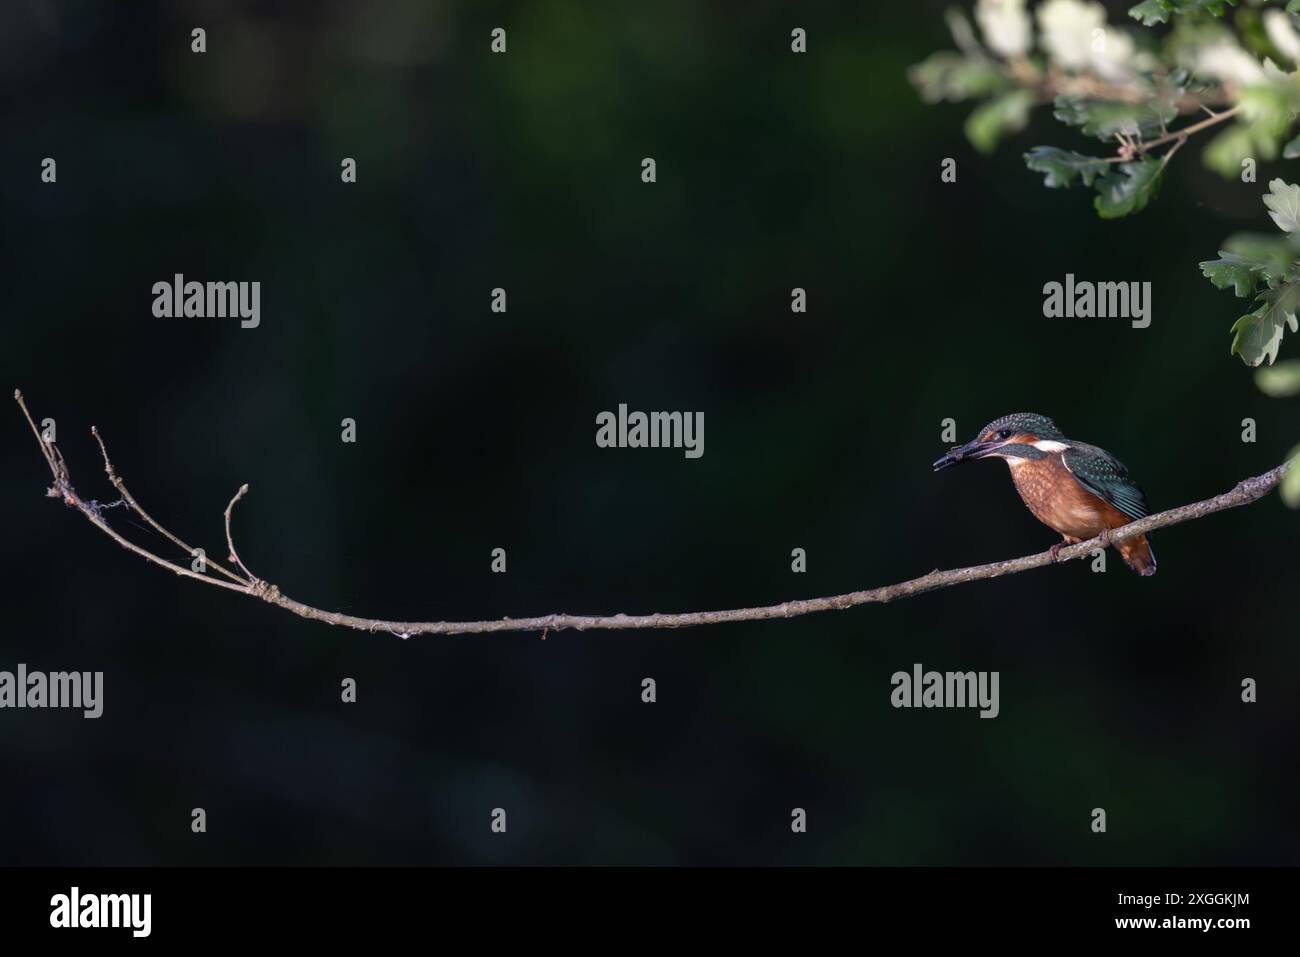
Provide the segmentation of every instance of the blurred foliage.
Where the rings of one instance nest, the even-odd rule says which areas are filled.
[[[1024,153],[1024,162],[1049,188],[1088,187],[1095,189],[1094,208],[1101,219],[1125,218],[1146,208],[1158,193],[1171,159],[1194,135],[1231,120],[1203,149],[1204,164],[1222,176],[1253,183],[1257,164],[1295,153],[1300,136],[1284,144],[1300,106],[1300,11],[1247,7],[1227,24],[1228,0],[1145,0],[1127,12],[1144,27],[1172,24],[1161,37],[1107,25],[1107,8],[1091,0],[1044,0],[1031,10],[1026,0],[975,0],[973,25],[961,10],[949,10],[947,20],[957,51],[939,51],[909,69],[909,78],[926,102],[978,100],[965,125],[966,137],[980,153],[992,153],[1000,140],[1025,128],[1035,105],[1052,103],[1054,119],[1115,149],[1112,156],[1098,156],[1056,146],[1037,146]],[[1292,241],[1240,234],[1224,243],[1219,259],[1200,263],[1202,272],[1218,289],[1232,287],[1238,297],[1254,299],[1256,306],[1233,324],[1230,352],[1251,367],[1276,361],[1286,331],[1296,332],[1300,295],[1300,256]],[[1292,238],[1300,227],[1300,187],[1275,178],[1263,200],[1278,227]],[[1281,379],[1260,379],[1274,390]],[[1183,114],[1194,114],[1181,125],[1174,125]]]

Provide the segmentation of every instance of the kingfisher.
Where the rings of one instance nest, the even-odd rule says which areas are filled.
[[[1007,462],[1016,491],[1034,516],[1064,537],[1050,549],[1054,557],[1065,544],[1074,544],[1100,536],[1109,545],[1109,531],[1149,515],[1145,497],[1122,464],[1102,448],[1068,439],[1048,417],[1033,413],[1012,413],[987,424],[972,441],[953,448],[933,464],[934,472],[970,460],[997,456]],[[1157,563],[1146,535],[1118,542],[1116,548],[1128,566],[1143,576],[1154,575]]]

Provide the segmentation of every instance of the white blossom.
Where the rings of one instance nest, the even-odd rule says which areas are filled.
[[[1262,64],[1233,41],[1219,41],[1199,49],[1196,53],[1194,64],[1194,72],[1226,84],[1245,86],[1260,85],[1267,82],[1267,75]]]
[[[1136,50],[1134,41],[1128,33],[1122,30],[1111,28],[1096,28],[1090,46],[1090,65],[1097,74],[1106,79],[1115,82],[1122,82],[1132,78],[1136,58]]]
[[[1283,55],[1294,62],[1300,63],[1300,36],[1295,29],[1290,16],[1279,9],[1269,9],[1264,12],[1263,21],[1269,39]]]
[[[1004,58],[1013,58],[1021,56],[1028,52],[1032,37],[1031,21],[1025,8],[1025,0],[979,0],[975,14],[985,41],[989,48]]]
[[[1042,45],[1056,65],[1069,70],[1082,70],[1092,66],[1095,31],[1104,30],[1106,19],[1105,9],[1098,3],[1075,0],[1048,0],[1037,9]]]

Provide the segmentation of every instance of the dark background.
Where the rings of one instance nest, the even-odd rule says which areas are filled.
[[[1056,539],[1023,509],[998,463],[931,475],[943,417],[955,417],[961,439],[1006,411],[1035,410],[1126,461],[1157,510],[1209,496],[1277,463],[1300,437],[1295,403],[1263,397],[1227,345],[1240,305],[1196,269],[1233,230],[1268,227],[1258,185],[1219,181],[1183,150],[1156,205],[1132,220],[1097,221],[1086,191],[1046,191],[1019,157],[1032,144],[1086,145],[1046,115],[986,159],[963,141],[964,106],[925,107],[905,80],[905,67],[950,44],[938,3],[445,3],[387,0],[369,4],[5,3],[0,19],[3,383],[23,388],[36,419],[52,416],[81,494],[112,500],[88,427],[99,426],[130,489],[169,528],[222,557],[222,508],[243,481],[253,489],[235,515],[240,553],[253,571],[302,601],[362,615],[421,619],[713,609],[832,594],[1040,550]],[[13,407],[0,437],[5,606],[0,668],[104,670],[105,714],[95,722],[69,711],[0,711],[0,863],[509,863],[1216,864],[1298,862],[1296,516],[1276,498],[1156,535],[1160,574],[1139,580],[1112,554],[1104,576],[1082,561],[881,606],[791,620],[674,631],[410,639],[335,629],[148,567],[44,494],[49,474]],[[891,709],[889,675],[912,666],[1000,671],[1002,715]],[[1153,282],[1154,324],[1043,319],[1041,286],[1069,272],[1084,280]],[[262,281],[262,323],[153,318],[151,285],[178,272],[195,279]],[[706,452],[596,449],[594,416],[623,401],[633,409],[704,411]],[[115,527],[169,556],[167,545],[113,509]],[[508,54],[488,53],[491,27],[508,28]],[[341,157],[358,158],[359,183],[339,183]],[[791,287],[808,289],[809,314],[790,314]],[[42,157],[58,159],[58,185],[39,183]],[[1244,676],[1260,680],[1259,704],[1240,703]],[[509,290],[508,314],[488,311],[493,286]],[[789,832],[793,806],[809,810],[809,833]],[[809,53],[789,52],[793,26],[808,29]],[[189,53],[192,27],[208,29],[208,53]],[[340,443],[342,417],[358,419],[358,444]],[[496,546],[509,550],[508,575],[488,571]],[[342,678],[358,680],[358,704],[339,702]],[[657,158],[658,183],[639,181],[643,156]],[[957,158],[958,183],[941,184],[938,164]],[[789,571],[793,547],[808,549],[807,574]],[[488,830],[496,806],[510,814],[506,836]],[[639,701],[645,676],[658,680],[658,704]],[[209,833],[190,833],[195,806],[207,809]],[[1258,444],[1240,441],[1245,416],[1258,420]],[[1108,834],[1088,828],[1096,806],[1108,810]]]

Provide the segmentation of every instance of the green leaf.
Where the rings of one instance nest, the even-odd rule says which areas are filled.
[[[1165,163],[1159,160],[1145,158],[1118,164],[1118,171],[1107,173],[1096,180],[1097,195],[1094,200],[1094,205],[1100,217],[1104,219],[1119,218],[1135,213],[1144,208],[1157,191]]]
[[[1300,157],[1300,135],[1287,142],[1283,149],[1283,157],[1287,159],[1294,159]],[[1300,4],[1300,0],[1293,0],[1298,4]]]
[[[1029,170],[1045,174],[1045,185],[1050,188],[1070,187],[1076,179],[1081,179],[1084,186],[1091,186],[1095,178],[1106,172],[1111,164],[1105,160],[1050,146],[1038,146],[1023,155]]]
[[[1300,395],[1300,360],[1291,359],[1272,366],[1258,369],[1255,375],[1256,384],[1259,390],[1272,397],[1286,397]]]
[[[1171,15],[1204,12],[1216,16],[1222,16],[1229,5],[1236,5],[1239,0],[1144,0],[1128,10],[1130,16],[1141,21],[1144,26],[1151,26],[1168,22]],[[1294,4],[1300,0],[1291,0]]]
[[[992,152],[1002,137],[1020,130],[1026,125],[1034,95],[1028,90],[1015,90],[989,100],[976,109],[968,118],[965,125],[966,135],[976,149],[984,153]]]
[[[1128,10],[1130,16],[1138,20],[1145,26],[1153,26],[1159,24],[1166,23],[1173,11],[1172,4],[1165,0],[1144,0]]]
[[[1292,332],[1300,331],[1296,313],[1300,305],[1300,283],[1290,283],[1264,291],[1257,299],[1262,304],[1252,312],[1238,319],[1230,331],[1235,333],[1230,352],[1240,356],[1245,363],[1253,367],[1263,364],[1265,358],[1271,364],[1275,361],[1285,329],[1289,327]]]
[[[988,60],[968,56],[950,51],[942,51],[933,54],[925,60],[908,68],[908,78],[926,102],[957,101],[984,97],[1007,88],[1010,82],[996,64]]]
[[[1220,260],[1204,261],[1199,264],[1203,274],[1218,289],[1224,289],[1231,285],[1238,297],[1246,298],[1254,293],[1258,280],[1256,273],[1260,263],[1220,249]]]
[[[1237,92],[1237,101],[1241,107],[1242,114],[1251,124],[1259,127],[1270,135],[1279,137],[1288,131],[1300,106],[1300,86],[1296,85],[1294,76],[1284,73],[1270,63],[1265,64],[1265,82],[1241,87]]]
[[[1236,296],[1244,298],[1252,296],[1261,286],[1270,287],[1284,281],[1290,282],[1300,280],[1296,259],[1300,252],[1295,240],[1275,234],[1239,233],[1228,238],[1219,252],[1219,259],[1199,263],[1202,273],[1218,289],[1233,287]]]
[[[1292,467],[1283,478],[1279,490],[1282,500],[1290,508],[1300,508],[1300,446],[1296,446],[1289,455],[1288,460],[1292,462]]]
[[[1249,157],[1257,161],[1271,161],[1279,155],[1281,141],[1294,123],[1296,112],[1300,110],[1300,89],[1289,76],[1277,74],[1264,83],[1240,88],[1236,94],[1242,117],[1213,138],[1203,151],[1204,164],[1226,178],[1236,178],[1241,172],[1243,161]],[[1300,138],[1294,144],[1300,146]]]
[[[1117,132],[1132,136],[1148,137],[1160,133],[1178,114],[1177,105],[1170,100],[1152,100],[1145,103],[1133,103],[1099,100],[1087,100],[1059,95],[1054,102],[1054,117],[1068,125],[1081,127],[1082,133],[1104,140],[1112,140]]]
[[[962,9],[951,5],[944,11],[944,18],[955,44],[959,50],[968,51],[980,49],[980,44],[970,20]]]
[[[1236,6],[1239,0],[1173,0],[1177,13],[1200,12],[1205,12],[1217,17],[1223,16],[1228,6]]]
[[[1207,143],[1202,152],[1202,160],[1205,166],[1226,178],[1234,178],[1240,174],[1243,168],[1243,161],[1248,158],[1269,159],[1267,143],[1261,148],[1251,128],[1245,124],[1237,123],[1230,126],[1215,136]]]
[[[1300,248],[1297,238],[1261,233],[1236,233],[1224,241],[1223,250],[1232,255],[1252,262],[1259,277],[1269,283],[1297,278],[1288,274],[1293,271]]]
[[[1289,184],[1279,178],[1269,182],[1270,193],[1263,198],[1265,205],[1269,208],[1271,217],[1279,228],[1289,233],[1300,231],[1300,186]]]

